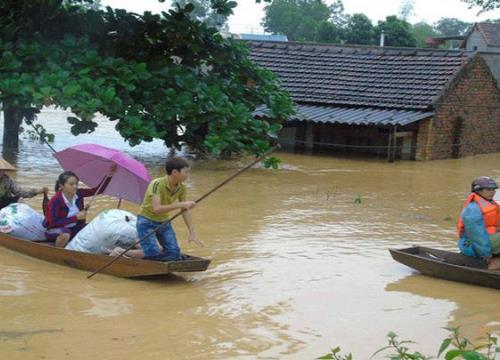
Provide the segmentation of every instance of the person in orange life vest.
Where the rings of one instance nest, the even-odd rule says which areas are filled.
[[[500,270],[500,258],[494,256],[500,255],[500,235],[499,231],[500,219],[500,206],[493,199],[495,192],[498,187],[495,181],[489,177],[479,177],[472,182],[471,189],[471,193],[466,200],[458,222],[458,230],[459,236],[458,247],[463,254],[474,257],[479,257],[483,258],[487,261],[489,270]]]

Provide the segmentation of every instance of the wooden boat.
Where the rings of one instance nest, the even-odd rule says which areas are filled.
[[[0,233],[0,245],[6,248],[40,259],[54,263],[92,272],[103,266],[112,260],[112,256],[80,252],[63,249],[54,247],[52,242],[36,242],[24,240]],[[121,257],[107,268],[101,272],[119,277],[132,278],[136,278],[163,275],[174,272],[184,272],[205,271],[210,264],[210,260],[192,256],[185,260],[164,262]]]
[[[467,256],[459,253],[424,247],[416,246],[403,249],[389,249],[393,259],[401,263],[417,270],[423,274],[448,280],[495,288],[500,289],[500,271],[492,271],[487,269],[486,262],[480,259]]]

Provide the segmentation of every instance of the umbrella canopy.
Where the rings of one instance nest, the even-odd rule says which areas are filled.
[[[54,154],[57,160],[66,171],[72,171],[87,185],[91,187],[95,187],[99,185],[110,169],[113,164],[117,164],[117,169],[110,182],[102,193],[136,203],[142,203],[145,192],[151,179],[150,175],[144,165],[140,162],[118,150],[94,144],[83,144],[70,147]]]

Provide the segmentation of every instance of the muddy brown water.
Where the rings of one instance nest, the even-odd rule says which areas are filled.
[[[455,221],[473,177],[485,174],[500,178],[500,154],[484,155],[455,160],[387,163],[376,159],[353,159],[301,154],[278,153],[284,164],[280,171],[251,169],[204,201],[193,212],[195,226],[206,247],[201,248],[187,244],[183,220],[174,223],[181,246],[185,252],[214,259],[207,272],[173,276],[151,281],[126,280],[99,274],[88,281],[84,272],[47,263],[0,248],[0,358],[8,359],[310,359],[324,354],[337,345],[357,359],[365,359],[386,343],[385,337],[389,330],[418,343],[414,347],[429,355],[436,354],[441,341],[448,332],[442,328],[459,326],[471,340],[489,333],[500,334],[500,292],[496,290],[427,278],[392,260],[387,249],[415,244],[450,249],[455,249]],[[97,133],[78,137],[69,136],[63,113],[48,110],[39,118],[56,136],[55,149],[60,150],[75,143],[93,142],[121,149],[144,162],[154,176],[160,176],[166,151],[159,141],[130,148],[116,134],[111,123],[101,120]],[[22,186],[52,186],[56,176],[61,170],[48,147],[32,141],[24,134],[18,156],[11,160],[18,166],[17,181]],[[191,199],[197,198],[246,164],[249,158],[230,161],[195,160],[188,186]],[[116,199],[101,197],[95,202],[90,218],[100,210],[116,206]],[[41,198],[26,201],[40,211]],[[126,203],[125,208],[135,213],[138,205]]]

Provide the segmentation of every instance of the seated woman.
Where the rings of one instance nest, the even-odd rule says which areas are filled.
[[[471,189],[471,193],[465,202],[458,224],[459,241],[458,245],[462,253],[469,256],[482,258],[487,262],[489,270],[500,270],[500,235],[499,231],[500,219],[500,206],[493,199],[497,186],[496,182],[490,177],[479,177],[472,182]]]
[[[8,162],[2,158],[0,158],[0,208],[3,208],[13,203],[17,202],[22,198],[31,198],[39,194],[45,193],[49,190],[45,187],[37,189],[24,190],[18,187],[14,180],[6,174],[6,171],[14,171],[17,169]]]
[[[87,210],[84,206],[84,197],[92,196],[103,192],[111,179],[116,169],[115,165],[97,187],[90,189],[79,189],[78,186],[79,179],[77,175],[70,171],[66,171],[59,175],[55,185],[56,194],[50,200],[47,207],[47,214],[45,218],[44,225],[47,229],[45,237],[49,240],[55,240],[55,247],[64,247],[86,224],[85,220],[87,214]]]

